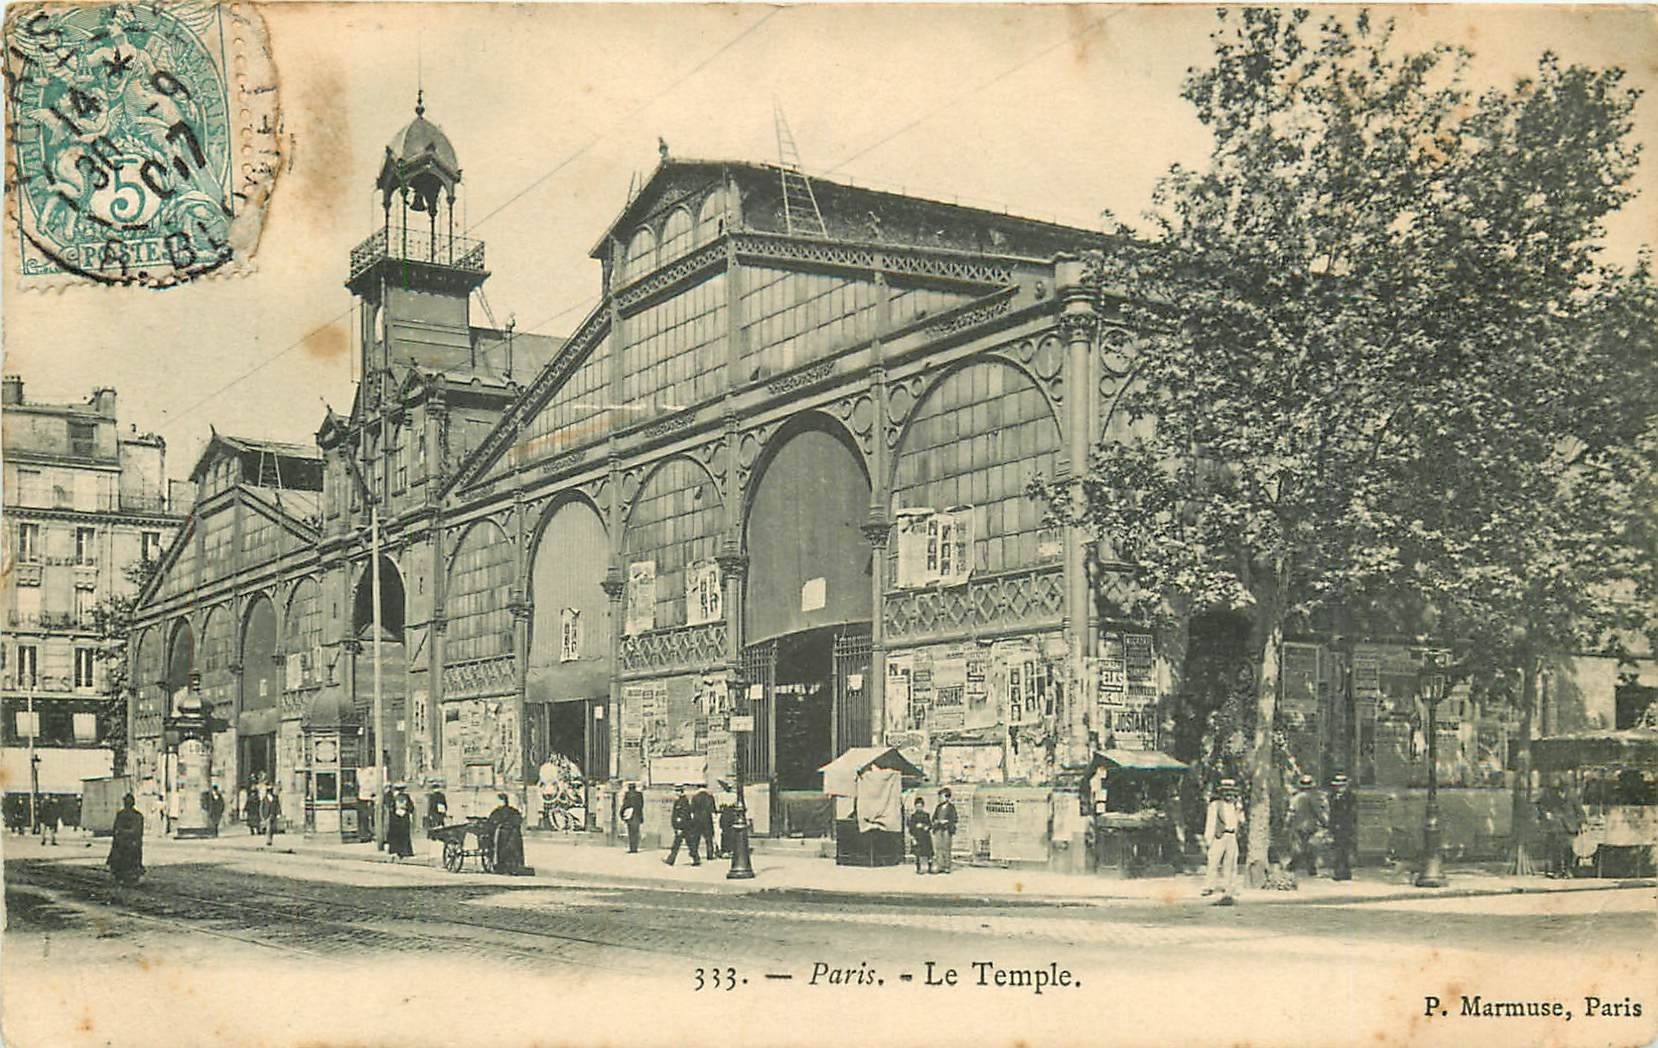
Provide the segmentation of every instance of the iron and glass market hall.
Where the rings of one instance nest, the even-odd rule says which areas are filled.
[[[592,827],[610,832],[623,783],[644,782],[659,831],[673,783],[744,780],[756,833],[826,834],[831,816],[820,768],[851,747],[891,746],[994,822],[997,857],[1043,859],[1066,828],[1053,792],[1108,736],[1120,750],[1156,750],[1160,664],[1151,639],[1098,620],[1081,537],[1048,527],[1030,480],[1064,478],[1094,442],[1121,376],[1119,348],[1130,336],[1083,285],[1076,253],[1110,246],[1095,232],[807,177],[794,165],[663,158],[591,250],[602,275],[602,299],[565,340],[473,325],[469,302],[489,277],[484,244],[458,234],[453,216],[463,181],[455,147],[422,110],[389,144],[377,183],[384,219],[350,255],[345,284],[360,309],[360,378],[349,414],[327,413],[311,448],[216,432],[196,468],[197,507],[146,591],[133,636],[132,775],[152,792],[274,781],[289,820],[318,835],[362,833],[357,797],[372,795],[375,651],[383,706],[380,748],[390,776],[418,790],[440,783],[459,812],[486,812],[502,789],[522,804],[549,756],[581,771]],[[181,761],[177,718],[207,709],[210,746]],[[1083,665],[1114,651],[1122,671],[1103,684]],[[379,613],[375,615],[371,524],[379,528]]]

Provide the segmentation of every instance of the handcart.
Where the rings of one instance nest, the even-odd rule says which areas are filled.
[[[474,817],[463,821],[428,830],[428,838],[441,841],[443,845],[442,864],[447,871],[459,873],[463,871],[468,858],[477,857],[482,872],[489,873],[494,871],[494,826],[486,819]],[[468,847],[468,837],[472,840],[474,846]]]

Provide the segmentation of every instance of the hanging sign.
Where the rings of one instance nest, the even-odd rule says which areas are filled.
[[[753,732],[755,725],[753,714],[732,714],[729,719],[729,730],[734,733]]]
[[[560,612],[560,662],[577,661],[580,657],[582,634],[582,627],[579,609],[563,608]]]

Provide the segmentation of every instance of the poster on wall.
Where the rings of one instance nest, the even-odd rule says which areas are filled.
[[[1156,684],[1153,639],[1150,634],[1138,633],[1128,633],[1123,636],[1124,669],[1126,681],[1125,689],[1129,705],[1142,705],[1155,702],[1158,696]]]
[[[699,625],[718,621],[723,617],[720,569],[716,561],[710,559],[691,563],[686,570],[686,625]]]
[[[888,657],[885,681],[885,701],[886,709],[885,724],[889,732],[913,731],[915,727],[910,718],[910,703],[912,659],[906,655]]]
[[[560,652],[559,659],[561,663],[579,660],[582,643],[582,623],[579,610],[567,607],[560,610]]]
[[[1099,657],[1097,661],[1097,683],[1099,700],[1102,704],[1110,706],[1122,705],[1126,697],[1127,675],[1124,642],[1121,634],[1107,633],[1101,637]]]
[[[908,725],[917,730],[928,730],[930,726],[930,712],[934,697],[934,673],[932,657],[926,650],[915,652],[912,663],[910,689],[910,704],[908,716]]]
[[[932,669],[934,694],[927,727],[932,731],[960,730],[966,727],[966,656],[958,649],[946,649],[934,661]]]
[[[933,511],[929,508],[900,508],[895,513],[895,537],[897,553],[897,584],[899,588],[913,588],[928,584],[927,555],[929,537],[929,524]]]
[[[654,561],[639,561],[628,564],[628,570],[624,632],[629,635],[638,635],[655,628],[656,603],[656,565]]]
[[[969,653],[966,662],[965,696],[966,700],[966,727],[971,728],[993,727],[1000,722],[1000,703],[992,697],[991,660],[988,651],[976,650]]]
[[[945,783],[1000,783],[1004,781],[1004,752],[1001,743],[990,744],[944,745],[938,749],[938,781]]]

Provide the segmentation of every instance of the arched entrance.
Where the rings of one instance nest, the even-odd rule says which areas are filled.
[[[749,503],[744,531],[748,565],[743,616],[746,672],[750,681],[762,684],[764,699],[758,705],[749,766],[756,777],[775,781],[779,821],[772,824],[783,832],[828,832],[828,808],[822,801],[820,767],[850,746],[869,745],[872,738],[868,680],[871,607],[871,550],[861,530],[869,512],[870,484],[860,455],[838,427],[814,414],[780,432],[762,465]]]
[[[354,594],[353,635],[362,647],[355,661],[355,704],[359,722],[365,727],[366,759],[372,763],[377,745],[383,754],[392,782],[406,775],[406,659],[404,643],[405,593],[399,570],[389,557],[380,556],[380,682],[384,740],[374,739],[375,724],[373,715],[375,684],[373,565],[363,565]]]
[[[235,771],[236,788],[246,788],[257,772],[264,781],[274,781],[279,698],[283,686],[278,651],[278,625],[274,604],[262,593],[251,600],[244,619],[240,646],[242,667],[235,716],[238,759]]]
[[[599,514],[587,502],[571,501],[559,505],[548,519],[533,550],[530,593],[533,606],[525,696],[525,733],[529,759],[536,764],[569,762],[588,784],[608,778],[610,763],[608,720],[611,633],[610,604],[601,587],[609,562],[607,534]]]

